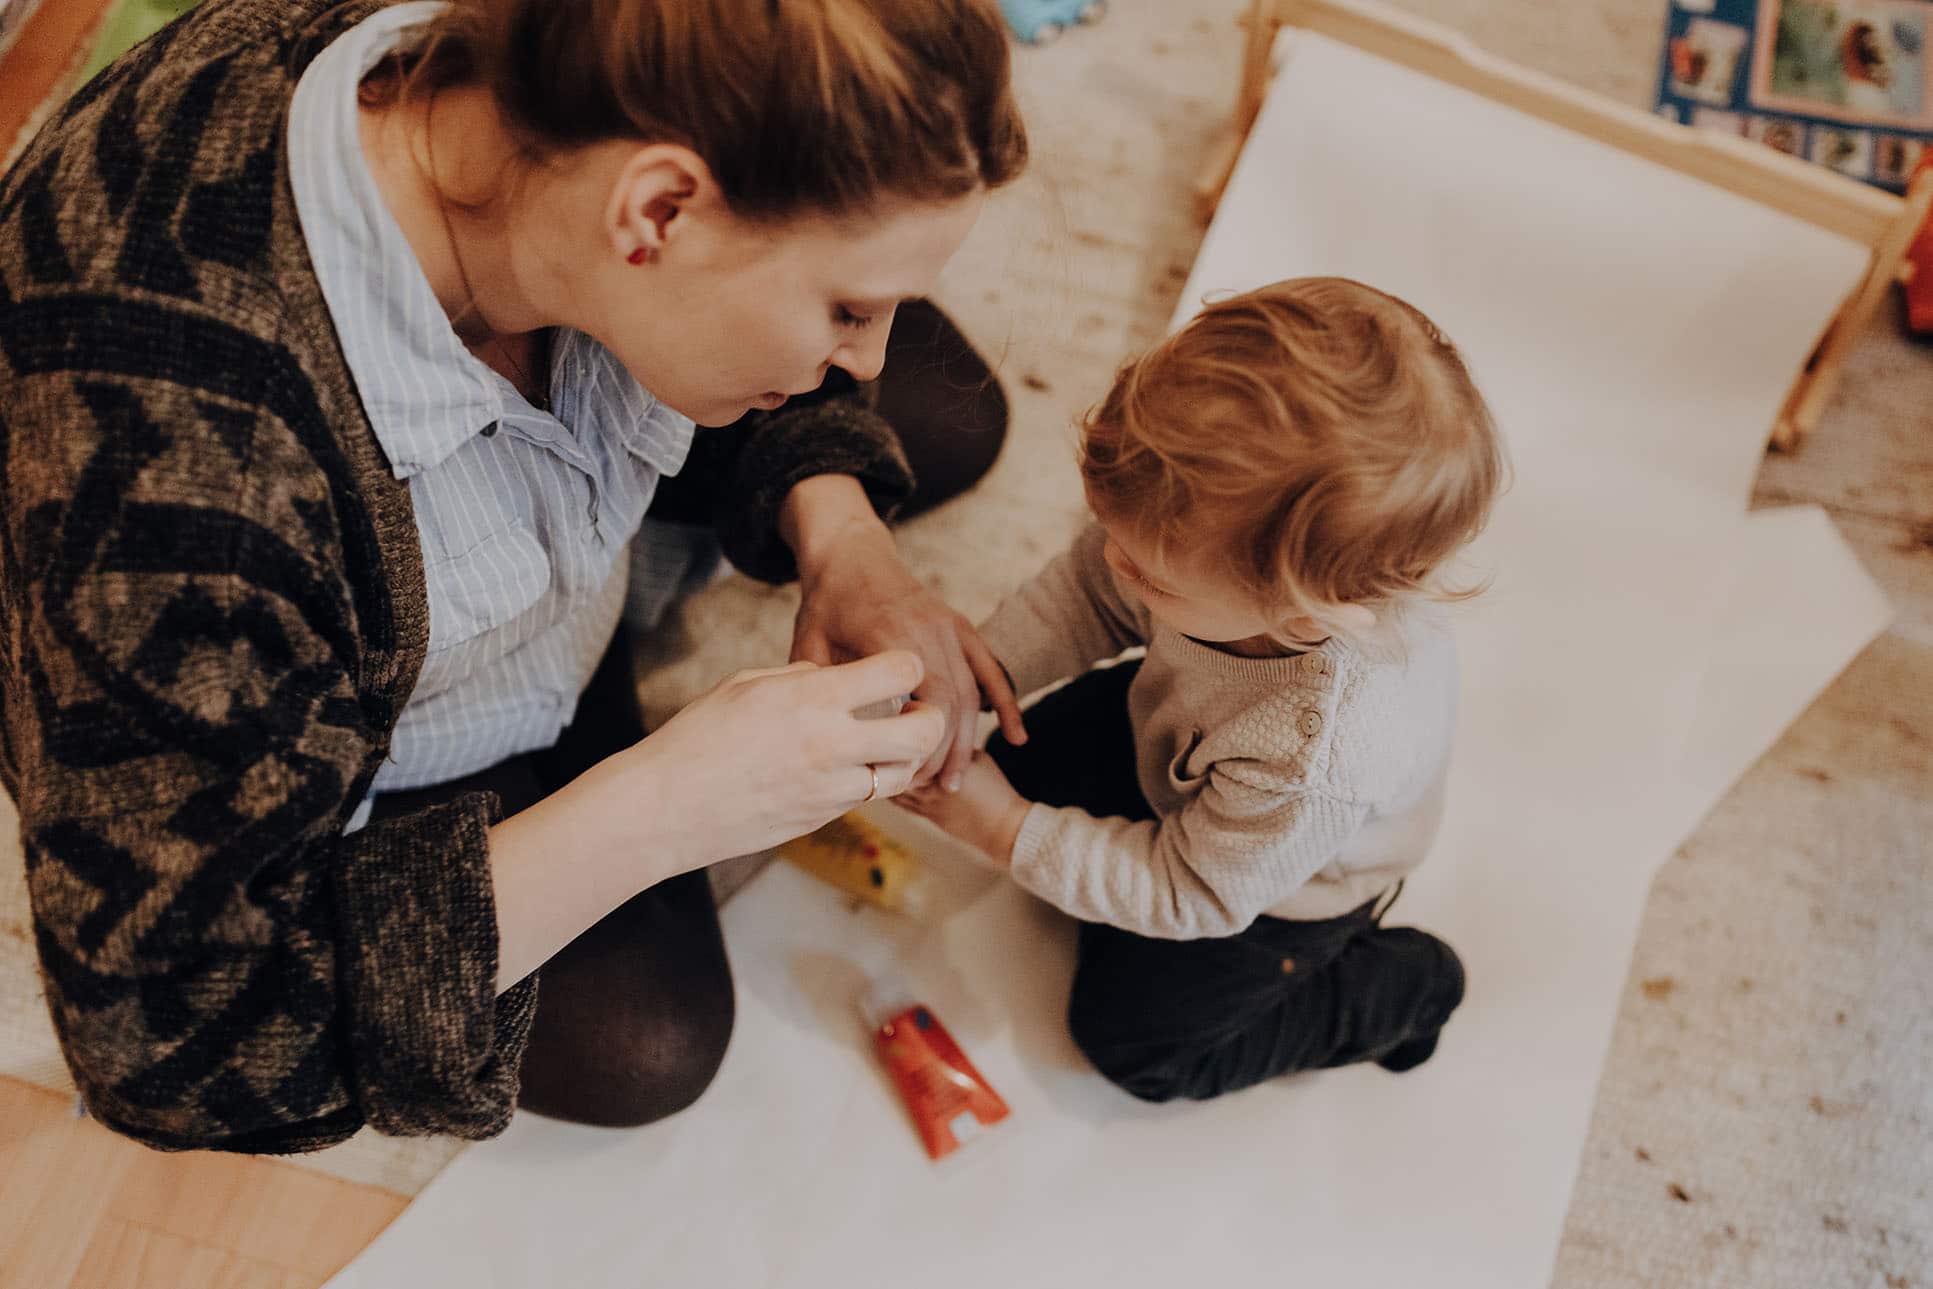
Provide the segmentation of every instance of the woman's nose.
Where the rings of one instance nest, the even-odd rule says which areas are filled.
[[[846,371],[859,382],[876,380],[883,370],[891,322],[889,317],[866,329],[862,336],[842,346],[834,355],[833,363]]]

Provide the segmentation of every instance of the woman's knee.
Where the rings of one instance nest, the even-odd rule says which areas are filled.
[[[542,970],[536,1016],[524,1060],[521,1105],[552,1117],[605,1126],[637,1126],[666,1117],[694,1103],[713,1079],[723,1059],[733,1025],[734,999],[731,975],[705,875],[701,872],[666,881],[621,906],[559,953]]]
[[[612,1015],[592,1033],[534,1034],[526,1059],[519,1105],[547,1117],[604,1127],[638,1127],[662,1120],[692,1106],[712,1083],[724,1059],[734,1021],[734,1001],[728,984],[722,993],[689,1000],[690,1005],[649,1014]]]
[[[956,325],[929,300],[915,300],[901,306],[889,338],[885,369],[875,386],[878,412],[896,432],[917,481],[917,489],[900,513],[907,519],[968,490],[992,468],[1005,442],[1010,409],[997,375]]]
[[[647,1026],[616,1038],[604,1069],[599,1102],[605,1121],[615,1126],[642,1126],[671,1116],[693,1105],[714,1080],[726,1053],[733,1024],[734,1003],[729,993],[703,1011],[694,1010],[675,1017],[659,1017]]]

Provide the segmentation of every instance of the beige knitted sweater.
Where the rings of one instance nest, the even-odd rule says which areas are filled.
[[[1033,805],[1013,849],[1012,874],[1021,885],[1073,916],[1161,939],[1235,935],[1263,913],[1296,920],[1337,916],[1375,897],[1421,862],[1437,828],[1455,713],[1458,665],[1442,613],[1418,606],[1394,615],[1371,645],[1331,640],[1311,652],[1264,660],[1235,656],[1168,629],[1118,586],[1102,558],[1103,530],[1094,526],[1002,605],[981,629],[1022,693],[1032,692],[1144,644],[1148,652],[1128,695],[1141,789],[1157,818],[1149,822]]]

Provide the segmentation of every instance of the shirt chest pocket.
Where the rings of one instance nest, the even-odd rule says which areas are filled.
[[[462,553],[436,563],[425,570],[430,612],[429,662],[458,652],[473,667],[509,650],[528,632],[511,629],[542,600],[552,581],[551,558],[533,532],[513,523],[491,534]]]

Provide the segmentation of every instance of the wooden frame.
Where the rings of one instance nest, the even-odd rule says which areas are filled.
[[[1933,169],[1921,169],[1904,199],[1752,142],[1682,125],[1621,105],[1489,55],[1450,30],[1365,0],[1252,0],[1233,125],[1212,153],[1195,192],[1202,218],[1213,213],[1268,91],[1277,36],[1284,26],[1308,30],[1733,192],[1871,248],[1870,267],[1827,326],[1788,394],[1769,438],[1775,448],[1792,449],[1815,427],[1836,383],[1845,358],[1904,266],[1908,248],[1933,207]]]

